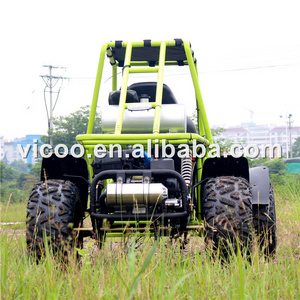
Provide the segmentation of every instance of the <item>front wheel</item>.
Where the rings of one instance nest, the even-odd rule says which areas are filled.
[[[221,255],[226,258],[229,253],[236,253],[238,244],[241,250],[250,248],[252,221],[251,193],[249,183],[246,179],[229,176],[220,177],[209,179],[204,187],[202,208],[204,216],[206,234],[205,241],[207,245],[211,247],[213,251],[217,251],[219,249]]]
[[[82,222],[82,212],[78,190],[73,182],[61,180],[49,180],[35,185],[30,195],[27,208],[26,233],[27,248],[29,253],[35,254],[38,260],[45,254],[47,247],[56,255],[62,255],[66,261],[73,246],[82,247],[82,238],[77,236],[73,229],[80,226]]]

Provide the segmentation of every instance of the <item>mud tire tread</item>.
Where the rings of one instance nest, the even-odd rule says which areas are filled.
[[[74,246],[81,247],[82,243],[81,239],[77,238],[73,228],[81,226],[82,220],[82,215],[79,194],[75,184],[69,181],[59,180],[52,179],[44,182],[40,182],[35,185],[29,197],[27,208],[26,231],[26,235],[27,249],[30,254],[35,254],[38,261],[45,253],[45,237],[47,238],[49,247],[55,255],[62,255],[64,260],[67,260],[71,250]]]
[[[205,240],[206,244],[215,252],[218,248],[222,257],[227,257],[232,251],[237,252],[237,242],[239,242],[240,250],[249,249],[251,242],[252,220],[252,208],[251,191],[249,183],[246,179],[238,177],[228,176],[223,176],[210,179],[209,179],[204,187],[203,194],[203,201],[202,206],[205,223],[205,232],[206,230]]]

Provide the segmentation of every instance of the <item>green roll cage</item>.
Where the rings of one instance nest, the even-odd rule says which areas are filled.
[[[110,42],[103,44],[100,55],[92,103],[87,131],[88,133],[76,136],[77,141],[85,147],[85,158],[87,161],[91,179],[93,175],[93,170],[91,164],[94,158],[94,149],[96,145],[100,144],[108,148],[109,145],[118,144],[125,148],[126,145],[141,144],[145,147],[150,139],[152,146],[157,143],[161,145],[162,140],[174,145],[185,144],[191,145],[194,139],[198,145],[200,143],[207,147],[213,142],[212,137],[201,93],[199,83],[196,58],[195,60],[189,41],[184,40],[175,39],[170,41],[154,41],[146,40],[139,42],[124,42],[120,41]],[[179,65],[188,65],[195,92],[197,113],[198,126],[197,130],[199,134],[193,133],[160,133],[160,121],[164,75],[164,68],[167,66],[177,66]],[[124,111],[127,107],[126,98],[129,74],[135,73],[157,73],[157,79],[156,98],[152,105],[155,109],[152,134],[122,134],[122,127]],[[112,67],[112,91],[117,90],[117,69],[122,67],[122,80],[118,113],[114,134],[99,134],[93,133],[94,124],[101,82],[106,56],[107,56]],[[197,160],[197,179],[201,180],[202,168],[206,156]]]

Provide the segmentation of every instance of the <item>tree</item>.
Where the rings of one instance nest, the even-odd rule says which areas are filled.
[[[5,181],[9,181],[14,179],[14,171],[12,167],[11,166],[7,166],[3,161],[0,161],[0,182],[3,183]]]
[[[30,191],[36,183],[37,181],[37,177],[35,175],[28,173],[27,173],[25,177],[25,179],[23,183],[23,187],[22,185],[23,190],[28,191]]]
[[[279,158],[270,159],[268,158],[258,158],[256,159],[248,159],[249,165],[249,167],[265,166],[268,167],[270,176],[271,175],[285,175],[287,170],[287,166],[284,162],[283,159]]]
[[[300,157],[300,137],[297,137],[294,143],[293,144],[292,148],[293,150],[293,157]]]
[[[251,160],[248,156],[247,158],[248,162],[250,168],[255,167],[261,166],[265,164],[266,162],[270,160],[270,159],[266,157],[266,158],[259,157],[259,158],[252,159],[251,157]]]
[[[211,131],[213,137],[214,143],[219,145],[221,153],[221,154],[230,153],[231,147],[234,143],[234,141],[233,140],[220,137],[221,134],[226,131],[226,129],[221,127],[216,127],[218,128],[212,128]],[[241,143],[243,142],[238,142]]]
[[[18,177],[17,176],[16,185],[20,188],[18,189],[22,189],[26,181],[26,175],[28,174],[24,173],[20,173]]]
[[[90,111],[89,106],[84,106],[67,116],[61,116],[54,118],[53,123],[54,127],[52,132],[53,138],[53,142],[54,146],[58,144],[63,144],[70,148],[76,143],[76,136],[80,134],[85,134],[87,130],[88,121],[89,119],[89,115]],[[101,133],[101,120],[99,116],[95,116],[94,131],[95,132]],[[48,136],[43,136],[41,140],[44,144],[49,142]]]
[[[19,173],[26,172],[28,168],[28,163],[27,165],[24,161],[20,160],[16,161],[16,160],[12,162],[11,161],[10,165],[16,173]]]
[[[284,175],[286,174],[287,166],[284,162],[283,159],[279,158],[274,158],[276,159],[268,160],[262,163],[262,165],[268,167],[269,171],[269,172],[272,176],[273,174],[278,175]]]
[[[40,161],[31,166],[29,173],[33,175],[38,179],[40,179],[41,175],[41,172],[42,162],[40,159]]]
[[[287,172],[287,166],[281,158],[276,158],[274,159],[268,160],[263,162],[261,165],[264,166],[268,167],[270,176],[271,183],[274,185],[283,185]]]

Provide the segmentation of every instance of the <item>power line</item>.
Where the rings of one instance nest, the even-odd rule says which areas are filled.
[[[252,70],[266,69],[275,68],[288,67],[295,66],[300,64],[300,60],[299,62],[297,62],[282,64],[267,65],[248,67],[234,68],[210,70],[200,70],[197,72],[203,74],[208,73],[215,73],[243,71]],[[183,71],[185,72],[177,73],[170,73],[166,72],[167,77],[172,77],[188,75],[191,73]],[[95,77],[71,77],[67,79],[82,80],[94,80],[97,78]],[[111,76],[107,78],[105,82],[106,82],[112,78],[114,76]],[[115,76],[121,74],[122,72],[117,73],[119,74],[113,75]],[[147,77],[147,78],[152,76],[144,76]]]
[[[206,73],[223,72],[227,72],[244,71],[250,70],[263,69],[274,68],[285,67],[296,66],[294,65],[300,64],[300,62],[297,63],[281,64],[274,65],[260,66],[249,67],[239,68],[226,69],[222,70],[208,71],[201,71],[198,73]]]

